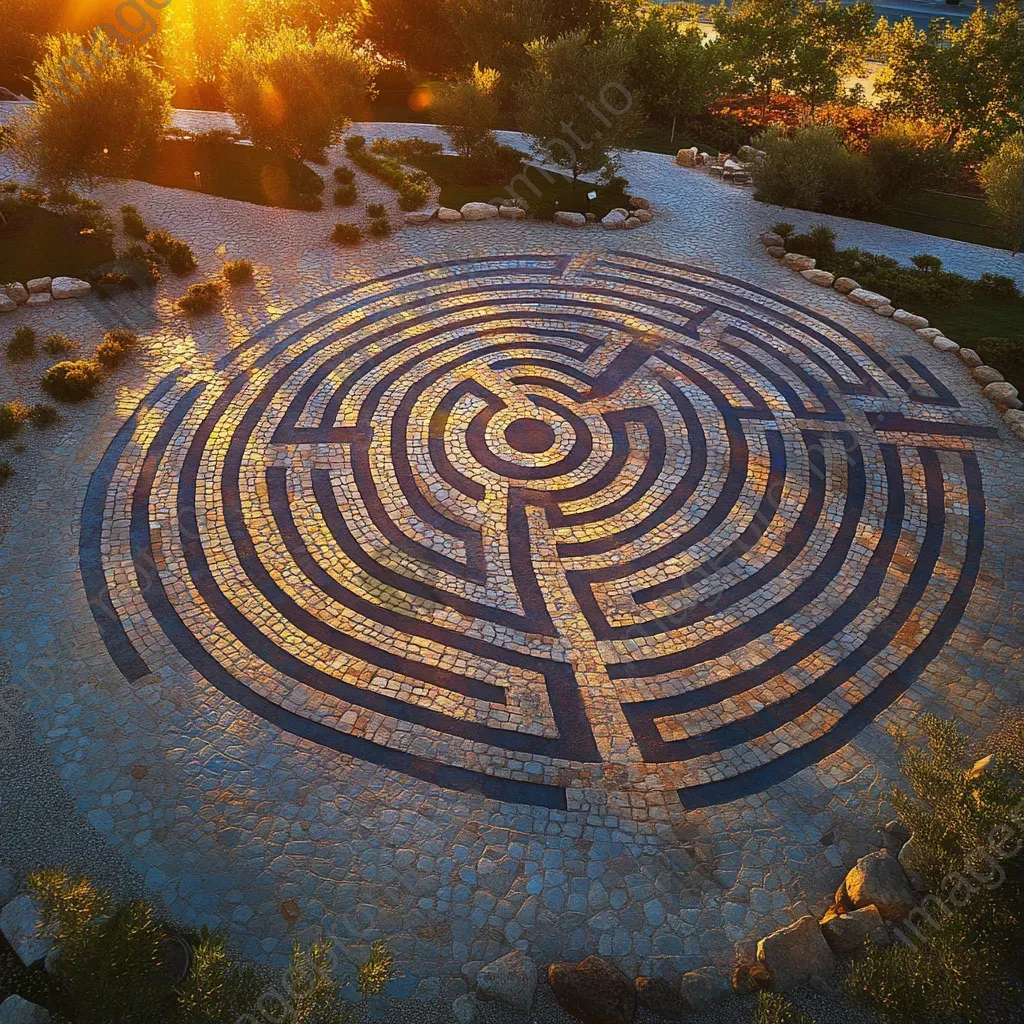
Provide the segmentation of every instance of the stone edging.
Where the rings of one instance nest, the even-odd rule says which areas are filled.
[[[43,277],[30,280],[25,284],[15,282],[0,286],[0,313],[14,312],[22,306],[35,307],[49,304],[55,300],[64,300],[84,297],[91,292],[92,287],[90,283],[80,279],[64,276],[52,277]]]
[[[887,297],[860,287],[854,279],[843,277],[836,278],[831,272],[816,268],[816,259],[797,253],[786,253],[782,236],[770,231],[761,233],[759,237],[770,256],[796,272],[812,284],[833,289],[853,302],[871,310],[879,316],[891,319],[914,330],[917,335],[941,352],[957,354],[982,389],[982,393],[1002,415],[1015,435],[1024,441],[1024,405],[1014,387],[1007,382],[999,371],[992,367],[984,365],[982,359],[974,350],[961,348],[959,344],[944,336],[940,329],[930,326],[928,319],[902,309],[895,309]]]
[[[527,216],[526,210],[512,205],[498,207],[490,203],[472,202],[466,204],[459,210],[438,206],[406,214],[405,221],[406,225],[423,226],[435,221],[445,224],[464,222],[481,222],[499,219],[512,221],[525,220]],[[649,223],[654,219],[653,213],[646,206],[631,210],[619,207],[609,212],[602,220],[598,221],[596,215],[561,211],[556,212],[553,221],[542,222],[573,228],[583,228],[600,223],[605,230],[631,230]]]

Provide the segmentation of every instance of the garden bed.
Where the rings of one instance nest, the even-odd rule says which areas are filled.
[[[569,176],[522,165],[509,167],[484,175],[465,158],[453,155],[412,153],[404,158],[411,164],[425,171],[440,188],[439,205],[457,210],[469,202],[489,202],[496,199],[510,200],[515,197],[506,190],[518,173],[523,173],[536,189],[537,193],[521,179],[515,182],[516,193],[528,204],[530,216],[539,219],[552,219],[556,211],[591,212],[601,218],[613,209],[628,206],[629,195],[623,178],[609,185],[596,185],[583,181],[573,182]],[[598,193],[597,200],[589,201],[587,196],[592,190]],[[526,154],[519,154],[520,160],[525,162]]]
[[[82,225],[79,219],[29,204],[5,209],[6,225],[0,224],[0,282],[26,281],[34,278],[64,276],[81,278],[91,269],[114,258],[114,251],[108,242],[94,234],[82,234]]]
[[[324,182],[317,173],[300,161],[256,147],[229,142],[203,139],[164,139],[152,157],[136,174],[139,179],[159,186],[197,191],[194,172],[200,171],[202,192],[223,198],[244,201],[260,205],[297,209],[309,208],[309,197],[317,197],[324,191]]]

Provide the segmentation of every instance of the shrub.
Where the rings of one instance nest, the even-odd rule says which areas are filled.
[[[867,156],[847,150],[832,127],[815,125],[797,129],[790,138],[774,127],[759,137],[754,144],[766,154],[749,165],[755,188],[755,198],[762,202],[842,215],[860,215],[878,206],[878,195],[872,168]]]
[[[340,185],[335,189],[334,196],[334,206],[352,206],[357,200],[357,192],[354,184]]]
[[[433,107],[434,118],[448,136],[457,152],[466,159],[483,147],[497,143],[492,131],[499,115],[498,88],[501,77],[499,71],[481,67],[477,62],[468,77],[458,81],[442,84],[437,91]]]
[[[305,193],[297,196],[294,200],[292,205],[294,209],[310,212],[315,212],[323,209],[323,200],[320,195],[313,193]]]
[[[134,264],[138,269],[139,274],[151,284],[157,283],[162,276],[158,262],[154,254],[144,246],[138,243],[131,243],[123,251],[118,254],[118,258],[123,261]]]
[[[0,192],[11,194],[18,192],[20,187],[19,183],[13,180],[8,179],[0,182]]]
[[[386,217],[374,218],[371,222],[369,228],[369,234],[375,238],[384,238],[389,236],[393,230],[389,219]]]
[[[254,276],[254,268],[252,262],[246,259],[240,259],[226,263],[222,272],[225,279],[232,284],[240,284],[252,281]]]
[[[0,440],[6,440],[18,433],[25,421],[29,418],[30,410],[21,400],[16,399],[0,405]]]
[[[789,237],[795,229],[794,224],[787,222],[776,222],[770,230],[784,239]]]
[[[884,130],[867,140],[867,154],[882,196],[889,201],[894,201],[907,194],[928,189],[951,188],[958,185],[963,173],[963,158],[952,151],[932,129],[918,122],[891,122]]]
[[[77,350],[79,346],[77,342],[60,333],[56,333],[47,337],[42,343],[42,348],[45,353],[51,355],[63,355]]]
[[[5,486],[6,484],[13,475],[14,471],[12,465],[6,461],[0,461],[0,487]]]
[[[197,315],[209,313],[222,302],[223,290],[221,283],[214,281],[192,283],[177,303],[179,308],[186,313]]]
[[[365,149],[366,141],[365,137],[361,136],[351,136],[344,139],[344,145],[347,155],[352,156]]]
[[[255,38],[243,36],[236,39],[226,53],[219,81],[225,102],[244,134],[258,145],[293,156],[321,159],[325,149],[338,140],[369,90],[373,69],[369,55],[355,48],[350,39],[341,32],[321,32],[314,37],[303,28],[283,27]]]
[[[8,359],[16,362],[34,358],[36,354],[36,333],[31,327],[21,326],[16,329],[13,338],[6,344],[6,352]]]
[[[56,408],[47,404],[40,403],[33,406],[29,412],[29,420],[34,428],[39,430],[46,429],[55,425],[60,419],[60,415]]]
[[[342,222],[336,224],[331,237],[333,242],[343,245],[353,245],[358,244],[361,240],[361,229],[357,224]]]
[[[406,182],[400,191],[399,196],[399,205],[401,209],[407,211],[416,210],[422,207],[425,203],[428,197],[427,189],[423,186]]]
[[[999,150],[982,165],[979,176],[985,191],[989,207],[996,217],[1004,242],[1016,252],[1024,246],[1024,133],[1018,133],[1003,143]]]
[[[149,232],[148,228],[139,211],[133,205],[121,205],[122,220],[125,233],[130,237],[136,239],[145,239]]]
[[[83,197],[73,189],[71,188],[58,185],[50,190],[49,201],[51,205],[66,209],[78,206],[83,203]]]
[[[931,274],[939,274],[942,269],[942,259],[928,254],[920,254],[910,258],[911,262],[915,267],[923,272]]]
[[[785,236],[785,246],[787,250],[809,256],[815,259],[818,265],[826,267],[834,263],[837,253],[835,242],[837,237],[836,233],[825,225],[818,225],[813,227],[805,234]]]
[[[979,280],[975,282],[972,288],[974,295],[997,298],[1010,299],[1021,297],[1021,293],[1012,277],[984,272]]]
[[[67,402],[77,402],[91,398],[102,377],[98,367],[94,362],[83,360],[57,362],[47,370],[42,379],[41,386],[52,398]]]
[[[29,205],[40,206],[46,202],[47,198],[45,191],[32,187],[26,187],[21,190],[20,195],[22,202]]]
[[[132,331],[122,328],[118,328],[107,332],[95,351],[96,361],[105,368],[112,368],[122,363],[139,344],[139,336]]]
[[[333,177],[338,184],[344,185],[353,183],[355,175],[353,170],[347,166],[339,166],[334,168]]]
[[[38,180],[48,183],[86,181],[99,177],[131,177],[143,158],[152,153],[170,118],[171,87],[162,79],[144,47],[118,45],[109,34],[98,30],[86,40],[72,34],[52,35],[43,39],[43,56],[35,70],[35,107],[22,111],[7,133],[9,146],[19,164],[32,170]]]
[[[119,287],[129,291],[136,291],[139,286],[137,281],[128,274],[118,271],[108,271],[90,280],[93,286],[102,293],[107,289]]]
[[[367,213],[372,218],[379,218],[387,216],[386,207],[382,204],[374,203],[367,206]]]
[[[196,268],[197,264],[194,254],[188,243],[171,235],[165,229],[159,229],[147,234],[147,242],[152,250],[164,259],[172,272],[180,276],[190,273]]]

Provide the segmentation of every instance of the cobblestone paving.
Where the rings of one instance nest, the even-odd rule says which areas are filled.
[[[232,292],[224,314],[186,321],[171,306],[186,282],[171,281],[157,294],[150,347],[134,377],[82,414],[39,468],[36,495],[14,520],[1,553],[0,634],[66,790],[90,825],[121,851],[171,913],[192,924],[226,925],[249,955],[282,956],[295,938],[335,932],[354,955],[380,934],[390,937],[404,972],[395,994],[458,996],[478,965],[518,944],[541,959],[598,952],[655,973],[730,961],[766,931],[824,907],[852,859],[879,845],[896,755],[888,727],[910,728],[923,709],[958,715],[979,735],[1019,696],[1021,444],[1012,437],[960,365],[902,329],[767,260],[753,236],[779,216],[738,191],[642,153],[627,158],[627,175],[654,204],[655,223],[627,234],[508,222],[415,228],[348,254],[324,241],[334,215],[271,211],[131,182],[96,191],[112,208],[125,201],[194,244],[205,274],[238,255],[257,262],[257,283]],[[113,311],[93,300],[35,314],[93,341]],[[1004,272],[1009,256],[965,245],[960,266]],[[362,133],[423,134],[423,127],[361,126]]]

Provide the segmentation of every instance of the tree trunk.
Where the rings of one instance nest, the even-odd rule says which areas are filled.
[[[675,133],[676,135],[676,130],[677,116],[673,115],[670,143],[674,143]]]

